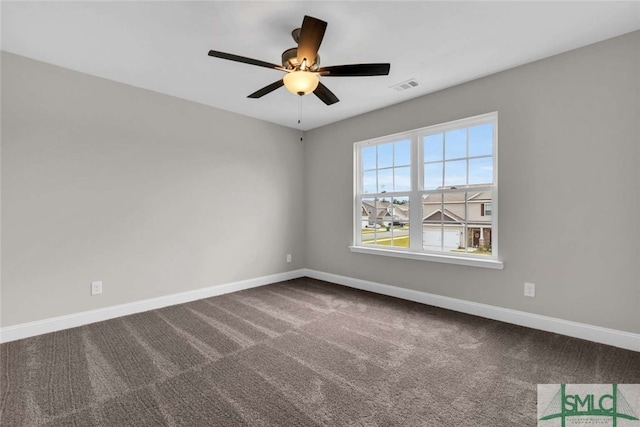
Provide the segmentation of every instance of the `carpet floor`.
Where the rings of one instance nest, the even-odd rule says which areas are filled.
[[[318,426],[536,426],[537,383],[640,383],[640,353],[467,315],[306,278],[294,280],[120,318],[0,345],[0,424],[4,426]]]

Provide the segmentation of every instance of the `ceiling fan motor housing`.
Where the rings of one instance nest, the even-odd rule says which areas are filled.
[[[291,35],[296,44],[297,43],[299,42],[301,32],[301,28],[296,28],[292,31]]]
[[[297,59],[297,48],[291,48],[284,51],[281,56],[282,60],[282,66],[288,69],[299,69],[300,65]],[[309,67],[309,70],[314,72],[318,70],[320,66],[320,56],[321,55],[317,54],[315,63]]]

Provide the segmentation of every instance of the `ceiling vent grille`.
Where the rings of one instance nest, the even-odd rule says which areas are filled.
[[[413,78],[406,81],[397,84],[393,86],[390,87],[396,91],[403,91],[405,90],[414,88],[419,86],[420,85],[418,81]]]

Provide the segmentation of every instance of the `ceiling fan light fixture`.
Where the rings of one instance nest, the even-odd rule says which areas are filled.
[[[306,71],[294,71],[286,74],[283,79],[286,89],[293,93],[301,96],[313,92],[317,87],[319,83],[319,77],[314,73]]]

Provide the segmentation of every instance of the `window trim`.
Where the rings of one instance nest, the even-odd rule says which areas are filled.
[[[498,155],[498,115],[497,111],[412,130],[370,139],[354,143],[353,169],[354,173],[353,190],[353,225],[352,244],[348,247],[352,252],[387,256],[497,269],[503,269],[503,262],[499,259],[498,242]],[[383,194],[391,198],[403,196],[409,196],[410,204],[419,208],[410,210],[410,223],[422,223],[422,208],[421,203],[415,203],[418,195],[422,200],[422,196],[436,190],[425,190],[423,173],[424,163],[422,152],[423,148],[421,142],[425,136],[462,128],[472,127],[483,123],[492,123],[494,127],[492,161],[493,159],[493,184],[485,187],[492,191],[492,211],[491,232],[492,256],[469,253],[455,254],[445,252],[418,250],[414,248],[387,247],[376,245],[365,245],[361,243],[362,218],[360,217],[361,207],[361,199],[368,197],[379,197]],[[364,147],[399,141],[408,138],[411,142],[411,181],[413,190],[383,193],[362,193],[362,164],[359,151]],[[414,239],[423,230],[412,227],[416,230],[410,234],[410,239]]]
[[[391,257],[443,263],[502,270],[504,267],[504,263],[498,259],[475,258],[480,256],[478,254],[474,257],[466,256],[458,256],[446,254],[441,254],[421,252],[416,252],[408,250],[402,250],[386,249],[379,246],[374,246],[368,247],[351,245],[349,248],[351,252],[367,254],[387,256]]]

